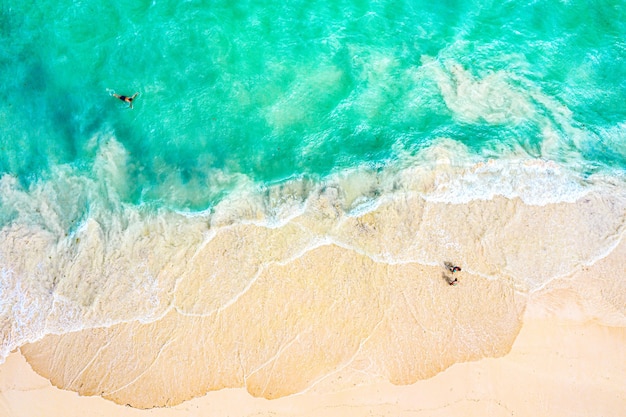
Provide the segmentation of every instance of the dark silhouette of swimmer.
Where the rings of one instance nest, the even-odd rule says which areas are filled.
[[[137,92],[132,96],[128,96],[120,95],[114,92],[112,92],[111,95],[127,103],[129,103],[129,107],[132,108],[133,108],[133,104],[132,103],[135,98],[140,94]]]

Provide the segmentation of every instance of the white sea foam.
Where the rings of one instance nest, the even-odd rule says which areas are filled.
[[[430,67],[447,106],[460,121],[473,123],[483,121],[493,124],[516,123],[533,116],[533,106],[528,102],[526,94],[508,82],[508,74],[504,72],[495,72],[486,76],[482,79],[478,79],[457,63],[445,61],[444,65],[434,65]],[[422,62],[427,63],[432,62],[425,56]]]
[[[606,207],[607,215],[623,207],[624,177],[598,174],[585,179],[555,162],[517,157],[484,162],[456,140],[443,139],[397,166],[380,169],[363,167],[337,173],[319,182],[301,178],[269,186],[260,186],[243,177],[236,179],[237,189],[209,211],[191,214],[162,210],[154,212],[121,202],[127,192],[127,152],[114,138],[100,139],[94,169],[97,178],[82,175],[69,166],[58,166],[50,178],[25,189],[10,175],[0,179],[5,217],[14,219],[0,230],[0,262],[2,266],[2,285],[0,289],[0,312],[4,324],[1,357],[5,357],[12,349],[45,335],[136,320],[150,323],[185,302],[185,313],[202,315],[218,308],[247,290],[263,265],[287,263],[322,245],[336,245],[366,256],[379,263],[418,263],[437,266],[445,256],[458,256],[473,268],[467,254],[474,245],[494,245],[492,251],[498,251],[497,240],[477,242],[468,228],[468,241],[462,244],[446,217],[436,213],[440,204],[459,207],[449,212],[464,212],[462,205],[502,197],[538,206],[560,203],[572,203],[592,192],[617,208]],[[602,218],[589,230],[592,249],[579,251],[560,262],[536,260],[532,252],[499,254],[497,261],[485,259],[483,266],[474,266],[472,272],[495,280],[502,274],[514,277],[524,288],[540,288],[553,277],[565,274],[575,266],[588,263],[603,257],[620,236],[621,218],[618,212],[614,219]]]

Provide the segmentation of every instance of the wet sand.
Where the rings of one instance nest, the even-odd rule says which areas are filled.
[[[0,368],[0,415],[4,417],[62,417],[103,416],[135,417],[218,416],[359,416],[382,415],[411,416],[508,416],[512,415],[557,416],[592,415],[621,416],[626,406],[626,385],[623,376],[626,372],[626,328],[605,326],[592,322],[581,322],[545,318],[527,320],[508,355],[496,359],[488,358],[473,362],[456,364],[432,378],[404,386],[396,386],[384,381],[364,383],[360,375],[338,375],[326,381],[307,393],[271,400],[253,397],[243,389],[228,389],[217,391],[170,408],[140,410],[115,404],[100,397],[85,397],[53,387],[50,382],[34,373],[19,353],[12,354]]]
[[[395,415],[511,415],[575,415],[581,410],[603,410],[603,415],[616,415],[624,409],[626,320],[626,281],[622,278],[626,247],[624,236],[626,200],[619,185],[604,191],[591,192],[572,202],[537,205],[503,197],[453,204],[427,200],[417,193],[400,192],[359,214],[345,215],[346,188],[327,187],[308,202],[306,211],[272,227],[257,220],[254,203],[229,212],[242,222],[214,216],[209,227],[203,218],[146,219],[141,226],[114,236],[128,251],[107,253],[98,223],[91,222],[77,235],[74,262],[82,266],[55,293],[89,298],[82,305],[94,316],[123,311],[140,280],[123,281],[126,266],[140,264],[158,280],[155,305],[161,308],[159,318],[150,316],[45,337],[24,346],[2,366],[2,397],[6,415],[45,415],[31,407],[56,403],[46,414],[161,415],[291,415],[391,413]],[[74,293],[72,279],[80,286],[86,279],[79,272],[103,267],[109,271],[122,265],[120,275],[105,276],[110,282],[91,282],[87,292]],[[446,283],[445,260],[462,266],[457,287]],[[24,372],[24,359],[55,386],[98,398],[78,397]],[[106,294],[121,294],[122,302],[111,306],[103,301],[117,299]],[[94,267],[91,255],[105,253]]]

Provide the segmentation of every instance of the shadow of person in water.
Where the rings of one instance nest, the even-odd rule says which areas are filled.
[[[460,267],[455,265],[450,262],[446,262],[448,261],[444,262],[444,265],[448,271],[452,273],[458,272],[462,271]]]
[[[444,279],[448,284],[452,286],[456,286],[458,283],[458,279],[455,277],[450,276],[443,273],[442,275]]]

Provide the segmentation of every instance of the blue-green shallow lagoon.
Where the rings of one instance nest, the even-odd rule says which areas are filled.
[[[179,210],[204,210],[217,204],[244,176],[259,186],[302,177],[320,180],[332,173],[363,166],[380,169],[402,163],[443,139],[461,142],[474,157],[499,159],[514,155],[553,160],[584,175],[600,171],[621,172],[626,168],[626,21],[624,1],[515,2],[451,1],[251,1],[243,2],[161,1],[3,1],[0,12],[0,175],[15,177],[25,190],[52,177],[61,165],[95,185],[103,181],[94,163],[107,141],[116,140],[124,150],[124,158],[114,162],[124,170],[123,181],[109,184],[122,202]],[[108,95],[111,90],[127,95],[140,92],[133,109]],[[78,196],[87,208],[91,196]],[[14,203],[3,198],[3,210]]]

